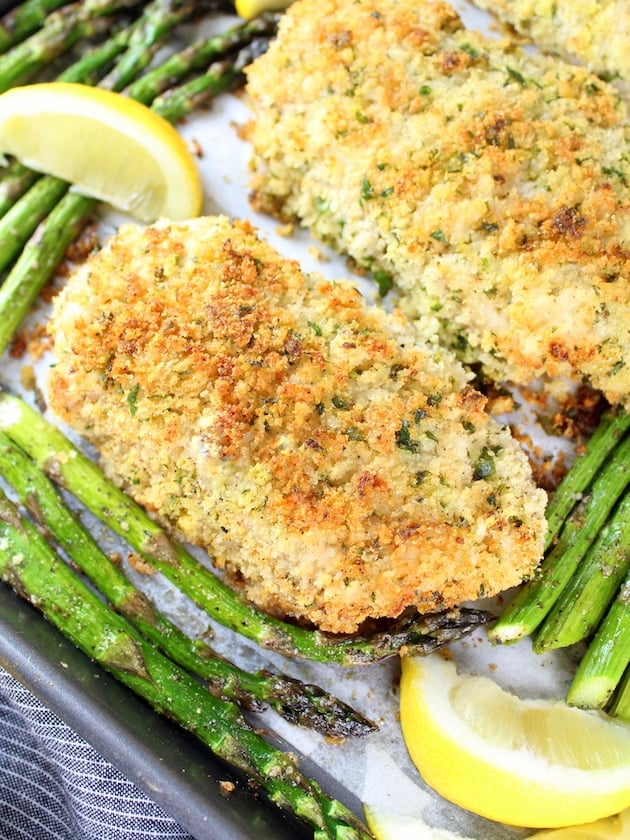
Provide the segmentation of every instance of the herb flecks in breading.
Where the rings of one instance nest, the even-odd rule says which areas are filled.
[[[630,346],[630,119],[617,91],[587,70],[466,30],[452,7],[441,0],[297,0],[282,18],[279,35],[266,53],[248,68],[248,91],[253,113],[249,136],[253,146],[253,192],[256,207],[300,222],[377,278],[394,278],[403,308],[419,322],[423,333],[454,349],[464,362],[480,364],[493,379],[528,384],[537,377],[555,389],[585,380],[615,402],[630,408],[630,365],[620,365]],[[369,122],[356,120],[357,111],[369,117]]]
[[[468,384],[468,374],[450,352],[435,349],[404,316],[367,306],[353,285],[305,274],[258,238],[249,223],[207,217],[187,223],[124,228],[69,280],[56,300],[52,328],[58,362],[50,371],[50,406],[97,447],[108,470],[138,500],[191,542],[203,545],[247,596],[270,612],[307,621],[332,632],[354,632],[367,618],[396,617],[409,605],[433,612],[475,598],[482,583],[489,594],[510,587],[532,572],[542,553],[545,494],[535,488],[526,458],[513,438],[485,412],[485,398]],[[479,470],[485,451],[492,453],[494,470]],[[160,283],[155,283],[156,267],[164,267]],[[106,307],[108,319],[96,317]]]

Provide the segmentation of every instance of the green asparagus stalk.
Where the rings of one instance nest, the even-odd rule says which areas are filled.
[[[131,83],[147,68],[164,39],[179,24],[216,6],[212,0],[201,3],[190,0],[155,0],[146,9],[129,42],[127,52],[107,76],[101,81],[101,86],[111,90],[120,91]]]
[[[39,224],[57,204],[68,190],[69,184],[59,179],[46,177],[38,179],[27,193],[0,219],[0,272],[5,270],[19,255],[25,243],[35,231]]]
[[[167,59],[157,67],[145,74],[125,90],[126,95],[148,105],[174,84],[192,72],[198,72],[208,67],[221,56],[244,47],[254,38],[260,36],[269,38],[274,35],[279,17],[277,13],[265,13],[256,18],[229,28],[225,31],[207,39],[200,39],[189,45],[183,50]]]
[[[314,729],[329,737],[343,737],[375,731],[376,727],[346,704],[316,686],[304,684],[287,676],[266,671],[252,674],[219,657],[205,642],[191,639],[152,607],[148,600],[125,575],[121,567],[112,562],[67,507],[54,486],[25,453],[0,432],[0,474],[14,489],[20,502],[30,511],[32,516],[59,545],[79,570],[84,573],[105,598],[146,638],[178,664],[207,681],[211,691],[220,698],[237,702],[252,711],[261,711],[268,706],[293,723]]]
[[[546,514],[548,529],[546,536],[545,549],[549,548],[557,536],[571,510],[579,501],[604,463],[614,450],[623,436],[630,428],[630,416],[622,408],[616,411],[612,410],[603,415],[596,429],[586,445],[585,452],[577,458],[552,496],[547,507]]]
[[[630,574],[623,584],[598,629],[578,667],[567,694],[567,702],[572,705],[588,708],[605,708],[630,663]]]
[[[17,160],[12,160],[0,177],[0,217],[10,210],[18,198],[28,191],[40,176],[40,173],[35,172],[30,169]]]
[[[77,238],[97,204],[93,198],[67,192],[31,237],[14,266],[0,288],[0,355],[4,352],[23,319],[31,307],[44,284],[51,278],[70,244]]]
[[[519,590],[489,634],[490,639],[495,642],[510,643],[533,633],[549,614],[576,572],[581,561],[604,525],[617,501],[630,483],[630,436],[623,439],[581,500],[576,504],[563,526],[553,547],[546,555],[536,575]],[[608,430],[619,425],[616,418],[606,426]]]
[[[142,23],[143,17],[130,25],[114,33],[107,41],[83,53],[76,62],[62,72],[58,77],[57,81],[95,85],[103,78],[106,71],[110,69],[112,63],[128,48],[130,41],[138,26]],[[148,6],[144,14],[148,14],[149,8]]]
[[[533,645],[535,651],[540,652],[572,645],[589,637],[601,621],[627,574],[630,567],[630,494],[626,494],[619,503],[613,514],[601,530],[595,542],[581,562],[578,569],[562,592],[549,614],[538,630]]]
[[[152,108],[160,115],[172,122],[178,121],[193,109],[202,106],[219,91],[226,91],[234,88],[242,82],[244,68],[267,48],[269,38],[264,36],[255,39],[240,50],[235,59],[227,59],[213,63],[204,73],[176,87],[167,90],[153,101]]]
[[[241,73],[237,70],[233,61],[229,59],[213,63],[204,74],[182,85],[169,89],[155,99],[151,108],[157,113],[172,122],[176,122],[192,110],[202,105],[219,92],[230,91],[241,79]]]
[[[343,804],[328,797],[315,782],[302,775],[294,758],[271,745],[247,723],[235,705],[218,699],[204,689],[192,676],[172,662],[146,641],[119,615],[113,612],[81,582],[67,565],[57,558],[41,535],[19,512],[4,494],[0,492],[0,576],[35,606],[80,649],[151,705],[157,711],[167,716],[192,733],[219,757],[245,774],[265,791],[272,803],[291,812],[314,830],[314,837],[341,840],[370,840],[371,834]]]
[[[45,26],[39,31],[0,57],[0,92],[31,79],[35,74],[82,39],[92,37],[111,28],[113,21],[112,15],[124,9],[137,5],[138,0],[86,0],[60,9],[49,16]]]
[[[615,694],[612,704],[608,710],[610,714],[630,723],[630,668],[628,668]]]
[[[52,478],[63,486],[138,553],[151,569],[162,573],[169,581],[216,621],[265,647],[289,656],[299,656],[316,661],[335,662],[347,665],[364,664],[397,654],[404,645],[412,652],[428,653],[458,638],[491,618],[483,611],[462,609],[422,616],[405,615],[385,630],[364,636],[332,636],[281,621],[249,605],[178,543],[170,540],[164,531],[136,504],[105,477],[101,470],[56,428],[20,399],[0,392],[0,428]]]
[[[48,15],[60,7],[68,3],[68,0],[27,0],[3,16],[0,22],[0,54],[5,52],[32,34],[43,26]]]

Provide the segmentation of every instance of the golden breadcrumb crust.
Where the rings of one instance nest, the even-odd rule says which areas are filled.
[[[294,218],[363,267],[395,280],[403,296],[403,307],[420,322],[424,334],[436,334],[466,362],[481,362],[491,377],[523,384],[542,376],[553,388],[585,378],[612,401],[630,407],[630,187],[630,133],[626,110],[616,91],[586,70],[466,31],[448,3],[422,0],[298,0],[282,18],[279,34],[267,53],[250,65],[248,90],[254,116],[248,133],[253,145],[252,182],[257,207],[289,219]]]
[[[49,373],[50,407],[97,447],[108,472],[134,497],[189,540],[204,547],[255,602],[271,612],[307,621],[331,632],[352,632],[369,617],[396,616],[410,604],[428,612],[511,587],[532,571],[542,554],[545,493],[535,488],[528,463],[512,436],[484,412],[484,398],[469,386],[466,372],[450,353],[427,345],[403,315],[367,307],[354,286],[307,275],[261,240],[249,224],[219,217],[141,228],[127,225],[73,275],[55,302],[51,325],[57,361]]]
[[[513,26],[517,32],[531,38],[540,48],[570,60],[577,60],[595,72],[610,78],[630,82],[630,5],[627,0],[472,0],[474,5],[494,13],[500,20]]]

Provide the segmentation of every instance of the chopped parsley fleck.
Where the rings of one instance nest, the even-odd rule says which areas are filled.
[[[341,434],[342,433],[350,439],[356,441],[366,441],[365,435],[356,427],[352,426],[342,430]]]
[[[526,86],[526,80],[524,76],[520,72],[513,68],[509,66],[506,67],[508,74],[508,76],[522,86]]]
[[[338,396],[332,396],[332,403],[335,408],[341,410],[348,410],[349,406],[347,402],[342,398]]]
[[[441,229],[435,229],[429,234],[431,238],[441,243],[446,244],[447,240],[445,235]]]
[[[623,172],[619,168],[613,167],[603,166],[602,169],[603,173],[608,176],[614,176],[620,179],[624,185],[628,184]]]
[[[400,448],[411,452],[416,453],[420,450],[420,445],[418,441],[411,438],[409,427],[409,422],[403,419],[400,429],[395,432],[395,439],[396,445]]]
[[[136,383],[127,395],[126,399],[129,406],[130,413],[132,416],[136,414],[137,408],[137,401],[139,390],[139,383]]]
[[[329,208],[329,201],[326,199],[318,196],[315,200],[315,207],[317,215],[321,215],[324,213],[328,212]]]
[[[307,321],[307,322],[309,326],[317,336],[322,336],[322,330],[320,326],[316,323],[311,321]]]
[[[394,283],[392,275],[385,271],[381,270],[376,270],[373,274],[374,279],[378,287],[380,297],[385,297],[393,287]]]
[[[479,58],[480,54],[479,50],[470,44],[466,42],[460,45],[460,49],[474,59]]]
[[[368,177],[364,176],[361,183],[361,200],[371,200],[374,196],[374,192],[373,187]]]
[[[479,480],[486,479],[494,475],[496,469],[493,455],[490,452],[487,447],[483,447],[482,451],[474,466],[473,475],[473,480]]]
[[[415,476],[415,483],[417,487],[422,484],[426,477],[430,475],[430,470],[419,470]]]

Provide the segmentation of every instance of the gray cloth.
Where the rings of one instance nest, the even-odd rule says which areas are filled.
[[[188,834],[141,791],[0,667],[0,840],[193,840]]]

